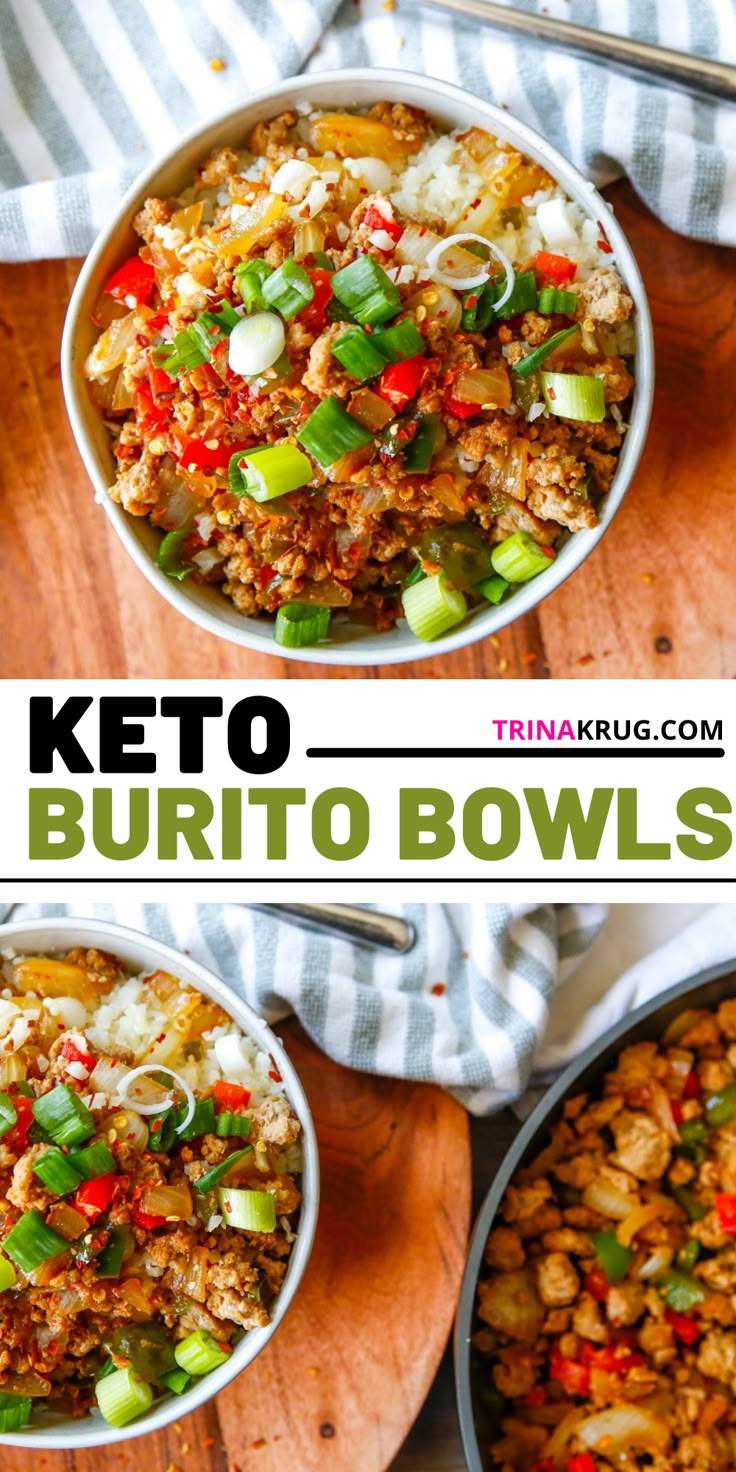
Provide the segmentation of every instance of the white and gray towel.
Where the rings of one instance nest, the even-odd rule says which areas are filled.
[[[250,93],[290,74],[350,65],[401,67],[459,83],[532,124],[600,186],[626,173],[650,208],[673,229],[707,240],[736,244],[736,106],[692,98],[508,36],[493,27],[436,12],[413,0],[185,0],[0,0],[0,261],[85,254],[137,172],[195,124],[242,102]],[[730,0],[549,0],[544,13],[732,62],[736,61],[736,9]],[[543,0],[510,0],[533,10]]]
[[[123,897],[107,904],[0,904],[0,920],[77,915],[117,921],[181,949],[212,969],[273,1025],[293,1011],[319,1047],[342,1064],[374,1073],[439,1083],[475,1114],[487,1113],[522,1095],[534,1071],[548,1073],[571,1059],[615,1021],[651,995],[706,966],[731,957],[736,950],[736,906],[717,905],[602,990],[601,967],[616,977],[615,961],[595,946],[608,917],[605,905],[440,904],[395,906],[417,926],[418,945],[406,955],[389,955],[301,929],[265,913],[234,904],[145,904]]]

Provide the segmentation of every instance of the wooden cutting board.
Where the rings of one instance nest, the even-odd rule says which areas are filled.
[[[430,1388],[450,1332],[462,1276],[470,1218],[471,1176],[468,1122],[464,1110],[437,1087],[376,1078],[343,1068],[323,1056],[292,1021],[279,1029],[309,1097],[319,1141],[322,1178],[322,1203],[315,1245],[303,1284],[282,1326],[262,1354],[223,1394],[186,1418],[145,1439],[77,1453],[0,1448],[1,1472],[100,1472],[121,1467],[149,1472],[385,1472],[411,1427]]]

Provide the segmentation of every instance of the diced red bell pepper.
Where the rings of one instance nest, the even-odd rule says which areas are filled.
[[[362,221],[369,230],[384,230],[394,242],[398,241],[403,233],[403,227],[395,220],[385,218],[375,204],[371,203],[368,207]]]
[[[153,294],[156,283],[154,267],[150,263],[143,261],[138,254],[130,258],[110,277],[104,291],[128,306],[130,298],[136,305],[147,304]]]
[[[12,1099],[17,1115],[16,1123],[5,1134],[2,1138],[2,1143],[7,1146],[16,1154],[22,1153],[27,1147],[28,1130],[33,1122],[32,1100],[24,1095],[13,1093]]]
[[[246,447],[224,443],[222,438],[209,442],[187,436],[177,429],[172,429],[168,435],[172,450],[178,462],[186,469],[193,468],[203,472],[226,469],[233,453]]]
[[[378,394],[398,410],[402,410],[418,392],[428,371],[428,362],[422,353],[387,366],[381,374],[376,386]]]
[[[565,257],[544,251],[540,251],[535,254],[534,262],[536,269],[548,280],[552,282],[557,286],[564,286],[575,278],[577,263]]]
[[[690,1099],[698,1097],[700,1093],[700,1083],[697,1075],[695,1071],[691,1070],[685,1080],[683,1088],[683,1098]]]
[[[683,1124],[684,1116],[682,1105],[679,1100],[671,1099],[670,1104],[673,1119],[676,1125]]]
[[[314,296],[312,300],[299,314],[299,319],[306,327],[323,329],[326,322],[325,312],[328,304],[333,295],[332,282],[333,273],[324,268],[317,267],[307,271],[314,291]]]
[[[169,324],[170,312],[163,310],[146,319],[146,328],[148,333],[154,334],[160,332],[163,328]]]
[[[83,1181],[74,1194],[72,1201],[73,1207],[93,1223],[109,1206],[120,1178],[115,1172],[108,1173],[88,1181]]]
[[[725,1193],[718,1193],[715,1197],[715,1205],[720,1227],[725,1232],[736,1235],[736,1196]]]
[[[88,1072],[92,1072],[94,1065],[94,1059],[90,1053],[76,1044],[72,1037],[67,1037],[64,1042],[61,1051],[61,1057],[67,1061],[81,1063]]]
[[[155,364],[150,350],[147,355],[147,371],[150,388],[155,399],[161,396],[172,396],[174,388],[174,381],[164,370]]]
[[[134,392],[134,407],[138,425],[145,436],[154,436],[163,432],[170,423],[171,415],[169,409],[164,405],[157,403],[149,385],[143,384]]]
[[[701,1335],[702,1331],[701,1327],[693,1318],[688,1315],[674,1311],[670,1308],[665,1309],[665,1320],[669,1324],[678,1340],[688,1346],[693,1345]]]
[[[605,1272],[603,1268],[598,1267],[591,1270],[584,1279],[584,1289],[599,1303],[606,1302],[610,1286]]]
[[[166,1224],[166,1217],[162,1215],[148,1213],[144,1211],[138,1206],[134,1206],[132,1210],[132,1215],[134,1223],[145,1230],[154,1230]]]
[[[251,1091],[239,1085],[219,1080],[213,1085],[213,1095],[216,1101],[226,1110],[247,1106],[251,1097]]]
[[[591,1454],[586,1452],[572,1456],[567,1462],[567,1472],[596,1472],[595,1464]]]
[[[444,393],[443,401],[444,409],[457,418],[463,420],[479,413],[482,409],[482,405],[475,403],[464,401],[454,398],[448,390]]]
[[[637,1351],[621,1354],[617,1351],[621,1345],[597,1348],[587,1342],[581,1347],[580,1358],[588,1369],[596,1369],[604,1373],[620,1375],[626,1375],[633,1369],[644,1364],[643,1356]]]
[[[550,1358],[550,1377],[561,1384],[569,1395],[584,1396],[588,1394],[590,1389],[590,1370],[588,1366],[563,1355],[558,1347],[553,1347]]]

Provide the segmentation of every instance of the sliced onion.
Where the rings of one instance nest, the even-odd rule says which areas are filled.
[[[90,1084],[94,1090],[111,1096],[118,1088],[121,1082],[127,1075],[129,1071],[125,1064],[111,1060],[109,1057],[103,1056],[98,1058],[89,1079]]]
[[[143,1212],[152,1215],[163,1216],[168,1219],[187,1220],[192,1214],[192,1199],[190,1190],[186,1184],[173,1185],[165,1184],[152,1184],[145,1189],[140,1199],[140,1205]]]
[[[602,1447],[607,1460],[633,1448],[664,1452],[670,1443],[671,1433],[666,1422],[634,1404],[623,1404],[604,1410],[584,1419],[577,1427],[577,1436],[588,1448]]]
[[[676,1202],[668,1198],[663,1198],[641,1205],[637,1205],[621,1223],[617,1229],[617,1237],[622,1246],[629,1247],[640,1230],[661,1216],[678,1214],[679,1209]]]
[[[195,1096],[190,1086],[180,1074],[165,1066],[149,1064],[140,1066],[128,1072],[118,1086],[118,1101],[125,1106],[129,1106],[142,1115],[156,1114],[173,1103],[173,1097],[170,1093],[162,1100],[152,1104],[142,1104],[137,1100],[131,1101],[128,1096],[128,1091],[133,1080],[139,1077],[146,1077],[153,1072],[166,1074],[171,1077],[175,1084],[186,1096],[188,1108],[185,1117],[177,1127],[176,1134],[187,1127],[194,1115],[196,1106]]]
[[[249,1063],[245,1056],[242,1039],[239,1034],[231,1033],[216,1039],[214,1045],[215,1056],[222,1073],[227,1078],[249,1077],[251,1072]]]
[[[312,165],[302,159],[290,158],[278,168],[271,181],[270,188],[271,193],[281,195],[288,193],[294,200],[301,200],[310,186],[318,176],[317,171]]]
[[[509,259],[500,248],[482,236],[472,233],[458,233],[443,240],[429,251],[426,262],[433,280],[457,289],[468,289],[485,284],[490,274],[488,263],[480,262],[480,269],[471,276],[454,277],[443,272],[441,265],[442,258],[450,247],[461,247],[463,241],[473,241],[487,247],[504,268],[507,283],[505,291],[495,304],[496,310],[504,305],[510,296],[513,289],[515,277],[514,269]]]
[[[646,1280],[655,1278],[668,1269],[674,1259],[674,1250],[669,1247],[658,1247],[647,1259],[638,1272],[639,1279]]]
[[[624,1221],[639,1204],[637,1198],[625,1194],[603,1177],[598,1177],[588,1184],[583,1190],[583,1205],[615,1220]]]
[[[283,353],[285,344],[285,329],[281,317],[272,312],[259,312],[241,320],[230,335],[228,356],[229,366],[233,372],[244,377],[254,376],[270,368]]]
[[[433,231],[428,228],[410,224],[404,230],[396,245],[396,254],[398,259],[405,263],[417,266],[425,264],[432,249],[443,244],[442,238]]]

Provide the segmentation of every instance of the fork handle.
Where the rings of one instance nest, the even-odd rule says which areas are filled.
[[[278,904],[256,904],[251,907],[308,929],[331,933],[350,939],[356,943],[396,953],[404,953],[412,949],[416,940],[415,926],[400,917],[355,906],[340,904]]]

